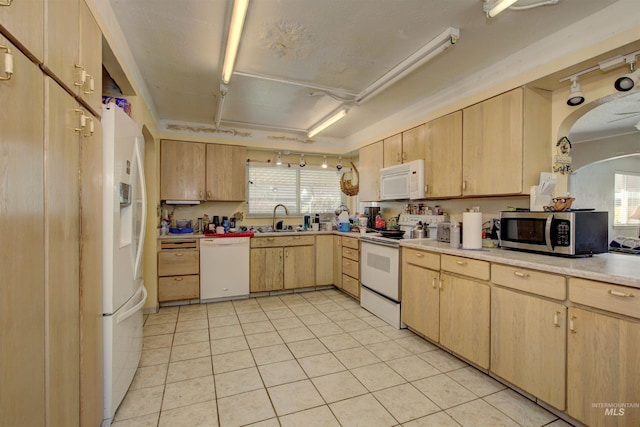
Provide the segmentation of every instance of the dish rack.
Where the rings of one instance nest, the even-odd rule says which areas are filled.
[[[611,241],[609,245],[609,252],[615,252],[631,254],[640,254],[640,238],[617,237]]]

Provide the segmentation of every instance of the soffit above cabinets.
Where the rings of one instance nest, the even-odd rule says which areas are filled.
[[[228,84],[218,129],[215,118],[219,106],[221,71],[233,0],[108,0],[114,18],[111,31],[120,32],[134,62],[125,68],[139,70],[139,81],[153,114],[164,131],[212,136],[221,135],[259,141],[288,141],[294,144],[311,143],[339,149],[347,146],[369,129],[416,105],[443,104],[458,84],[461,91],[471,91],[483,82],[474,80],[481,72],[535,44],[540,39],[560,31],[618,2],[633,4],[626,0],[561,0],[558,4],[521,11],[507,10],[494,18],[486,18],[480,0],[254,0],[250,1],[233,76]],[[353,100],[354,96],[449,27],[459,29],[460,37],[457,43],[366,103],[352,107],[346,117],[310,140],[306,136],[306,131],[345,102]],[[520,0],[519,4],[530,4],[533,0]]]

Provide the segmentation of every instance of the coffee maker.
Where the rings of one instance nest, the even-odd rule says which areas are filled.
[[[372,229],[376,228],[375,227],[375,220],[377,215],[380,214],[380,207],[365,207],[364,210],[364,216],[367,217],[367,228]]]

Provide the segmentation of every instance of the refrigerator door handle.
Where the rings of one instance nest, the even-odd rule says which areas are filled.
[[[139,239],[137,246],[136,245],[137,252],[135,256],[134,271],[134,278],[137,278],[142,264],[142,257],[146,226],[147,205],[146,186],[144,174],[144,166],[142,162],[138,140],[137,139],[134,148],[135,156],[138,167],[137,168],[141,192],[142,205],[141,208],[142,212],[141,217],[141,225]]]
[[[141,291],[143,295],[140,302],[139,302],[133,307],[118,316],[116,320],[118,324],[122,322],[130,317],[136,313],[143,307],[146,302],[148,294],[143,283],[141,286]]]

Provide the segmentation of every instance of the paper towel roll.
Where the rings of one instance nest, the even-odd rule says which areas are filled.
[[[463,218],[462,247],[465,249],[482,249],[482,212],[463,212]]]

